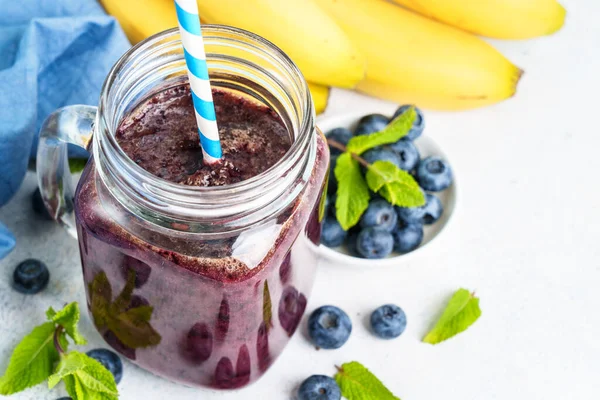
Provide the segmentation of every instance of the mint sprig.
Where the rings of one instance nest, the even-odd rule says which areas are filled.
[[[413,106],[412,106],[393,120],[381,131],[366,135],[362,135],[354,137],[350,140],[347,146],[348,151],[355,154],[360,155],[366,151],[375,147],[396,142],[408,134],[417,115]]]
[[[418,207],[425,204],[425,195],[413,177],[390,162],[380,161],[370,164],[359,156],[364,152],[375,147],[396,142],[408,134],[417,115],[413,106],[396,118],[381,131],[368,135],[358,136],[351,139],[347,146],[330,139],[327,143],[343,152],[337,159],[334,171],[338,183],[336,203],[336,218],[344,230],[348,230],[359,222],[362,215],[368,207],[370,195],[369,189],[383,197],[393,205],[404,207]],[[366,178],[362,173],[360,165],[367,169]]]
[[[351,153],[345,152],[339,156],[334,172],[338,183],[336,203],[336,216],[338,221],[344,230],[348,230],[357,223],[369,204],[369,190],[361,171],[358,161],[353,158]]]
[[[454,336],[464,331],[474,323],[481,315],[481,310],[479,306],[479,299],[472,293],[465,289],[460,289],[456,291],[446,307],[442,315],[432,330],[423,338],[423,342],[431,344],[437,344]]]
[[[74,399],[99,400],[113,400],[118,398],[118,394],[115,381],[112,374],[99,362],[85,354],[76,351],[72,351],[62,357],[60,362],[57,367],[55,372],[48,380],[48,385],[50,389],[57,385],[61,380],[65,381],[66,389],[70,396]]]
[[[415,207],[423,205],[425,201],[423,193],[415,179],[407,172],[398,168],[396,165],[388,161],[377,161],[369,166],[366,174],[366,178],[369,188],[373,191],[379,194],[392,204],[403,207]]]
[[[335,376],[336,381],[341,390],[343,397],[349,400],[400,400],[400,398],[394,395],[381,381],[359,362],[354,361],[344,364],[338,368],[338,372]]]
[[[84,354],[76,351],[67,352],[69,344],[67,336],[76,344],[85,344],[86,340],[79,332],[77,326],[80,316],[78,304],[74,301],[57,312],[51,307],[47,310],[46,315],[49,321],[37,326],[16,346],[4,375],[0,379],[0,394],[7,395],[19,392],[47,380],[50,388],[56,386],[62,379],[65,383],[67,391],[73,400],[112,400],[117,399],[118,395],[113,375],[103,365]]]

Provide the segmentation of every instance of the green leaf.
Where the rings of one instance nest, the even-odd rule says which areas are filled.
[[[71,172],[71,173],[75,173],[80,172],[84,169],[86,165],[88,160],[87,159],[75,158],[70,158],[69,161],[69,168]]]
[[[396,142],[408,134],[416,117],[416,113],[413,106],[411,107],[397,117],[381,131],[373,133],[369,135],[362,135],[354,137],[350,140],[347,146],[347,151],[359,155],[372,148],[379,146]]]
[[[481,313],[479,305],[479,299],[465,289],[459,289],[452,297],[442,315],[432,330],[424,337],[423,342],[433,344],[439,343],[464,331],[476,321],[480,317]]]
[[[52,389],[60,380],[64,380],[67,391],[73,400],[113,400],[118,398],[118,394],[113,375],[102,364],[85,354],[76,351],[72,351],[62,357],[54,375],[49,378],[49,385]]]
[[[266,279],[264,283],[263,296],[263,320],[265,324],[267,331],[272,327],[272,303],[268,283]]]
[[[423,192],[419,185],[410,174],[388,161],[377,161],[370,165],[367,171],[366,178],[369,188],[383,197],[389,202],[394,205],[404,207],[418,207],[425,204],[425,197]]]
[[[24,337],[14,350],[5,373],[0,379],[0,394],[7,395],[18,392],[42,382],[48,378],[52,373],[54,365],[59,360],[59,355],[53,344],[53,339],[55,328],[54,322],[47,322],[33,329],[31,333]]]
[[[341,390],[343,397],[349,400],[401,400],[389,391],[378,378],[373,375],[370,371],[361,364],[357,362],[350,362],[342,365],[335,377],[335,379]]]
[[[159,344],[161,340],[160,334],[156,332],[149,322],[154,308],[150,306],[139,306],[141,307],[132,308],[115,316],[110,315],[108,321],[107,326],[117,337],[123,344],[133,349],[151,346]]]
[[[80,310],[77,302],[72,302],[64,307],[63,309],[56,313],[51,306],[46,313],[48,318],[55,323],[62,326],[66,332],[73,340],[77,345],[83,345],[87,343],[86,339],[80,334],[77,327],[80,317]]]
[[[329,168],[327,173],[325,181],[321,195],[321,197],[319,203],[319,208],[318,219],[320,223],[324,218],[326,213],[326,211],[327,189],[329,184]]]
[[[369,190],[360,169],[358,162],[352,158],[351,154],[346,152],[339,156],[337,162],[334,172],[338,182],[337,196],[336,201],[336,218],[344,230],[348,230],[357,223],[364,212],[368,208],[369,200]]]
[[[96,274],[92,282],[87,286],[91,296],[90,306],[95,325],[100,329],[104,328],[106,326],[106,322],[108,315],[110,303],[112,299],[112,289],[105,272],[103,271]]]
[[[133,349],[155,345],[161,342],[161,336],[150,324],[153,310],[152,306],[142,306],[131,308],[132,293],[135,285],[135,273],[130,271],[127,282],[120,294],[112,302],[112,289],[105,272],[102,271],[95,276],[89,287],[91,299],[91,310],[94,321],[98,328],[109,328],[124,345]]]

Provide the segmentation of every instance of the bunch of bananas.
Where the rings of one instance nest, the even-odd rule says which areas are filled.
[[[294,60],[310,83],[310,88],[318,113],[326,107],[330,86],[353,88],[370,95],[398,102],[416,104],[420,107],[447,110],[469,109],[499,102],[513,95],[522,72],[489,44],[472,34],[504,39],[524,39],[553,33],[563,26],[566,11],[556,0],[259,0],[197,0],[203,22],[236,26],[256,33],[275,43]],[[153,34],[178,25],[173,0],[100,0],[108,12],[117,18],[131,41],[135,43]]]

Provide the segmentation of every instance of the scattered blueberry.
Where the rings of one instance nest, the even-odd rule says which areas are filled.
[[[359,254],[365,258],[370,259],[375,259],[384,258],[392,252],[394,245],[394,240],[391,233],[375,228],[364,228],[359,234],[357,238],[356,248]]]
[[[334,172],[337,161],[338,156],[332,155],[330,160],[329,173],[329,179],[327,191],[328,194],[335,194],[337,190],[337,180]]]
[[[121,360],[117,354],[107,349],[99,348],[100,349],[89,350],[86,354],[90,357],[98,361],[107,369],[112,373],[117,384],[121,381],[123,373],[123,366]]]
[[[326,133],[326,139],[331,139],[343,145],[347,145],[349,141],[352,137],[352,133],[349,129],[345,128],[336,128]],[[338,155],[342,153],[342,151],[330,145],[330,155]]]
[[[424,209],[423,210],[423,224],[432,224],[439,220],[439,219],[443,213],[443,207],[441,202],[437,196],[427,193],[426,196],[426,204],[420,208]]]
[[[360,227],[366,228],[371,227],[381,229],[390,232],[397,226],[397,215],[392,205],[385,200],[381,199],[372,200],[368,208],[360,219]]]
[[[422,133],[424,129],[424,119],[421,110],[415,107],[416,117],[411,129],[405,138],[410,140],[414,140],[418,138]],[[392,118],[394,119],[406,111],[411,105],[403,105],[397,109]]]
[[[35,213],[48,220],[53,220],[52,216],[51,216],[46,207],[42,198],[39,188],[37,188],[32,194],[31,200],[32,202],[32,207]]]
[[[440,191],[449,187],[452,182],[452,172],[448,163],[439,157],[435,156],[424,158],[419,164],[416,173],[418,182],[423,189],[429,191]]]
[[[393,246],[396,251],[400,253],[407,253],[417,248],[422,242],[424,234],[422,224],[418,222],[413,222],[407,223],[400,219],[397,229],[392,232],[394,245]]]
[[[343,230],[341,226],[334,216],[327,215],[323,221],[321,239],[321,243],[328,247],[338,247],[343,243],[347,236],[347,232]]]
[[[315,310],[310,316],[308,322],[308,329],[309,335],[313,343],[320,348],[327,349],[336,349],[342,346],[348,339],[352,330],[352,324],[347,314],[336,306],[322,306]]]
[[[401,163],[400,168],[406,171],[412,171],[417,165],[419,163],[420,157],[419,151],[412,141],[402,139],[394,143],[389,145],[388,147],[397,153],[400,158]]]
[[[364,116],[360,119],[354,133],[355,136],[370,134],[376,132],[383,130],[390,122],[389,118],[381,114],[372,114]]]
[[[389,161],[401,169],[402,161],[399,155],[391,149],[382,147],[376,147],[365,152],[361,156],[364,160],[371,164],[375,163],[377,161]]]
[[[322,375],[312,375],[302,383],[298,391],[298,400],[341,400],[341,391],[335,380],[330,377]]]
[[[370,321],[373,332],[382,339],[392,339],[401,335],[405,330],[407,322],[405,312],[399,307],[392,304],[387,304],[376,309],[371,315]]]
[[[36,294],[45,288],[49,281],[49,271],[46,265],[41,261],[34,259],[27,259],[19,264],[15,269],[13,275],[13,288],[19,292],[25,294]]]

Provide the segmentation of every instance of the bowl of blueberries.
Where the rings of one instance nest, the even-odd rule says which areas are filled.
[[[380,195],[371,191],[368,208],[363,212],[357,224],[344,231],[336,215],[336,199],[338,187],[334,171],[341,150],[331,145],[332,141],[346,145],[353,137],[373,134],[386,128],[390,122],[408,110],[410,106],[405,105],[398,108],[392,116],[377,114],[363,115],[359,114],[341,115],[322,119],[318,124],[330,143],[331,158],[325,217],[323,223],[319,252],[322,257],[336,263],[364,266],[383,265],[395,265],[427,247],[447,226],[453,213],[457,198],[456,179],[447,156],[431,138],[425,135],[425,119],[421,110],[415,107],[416,116],[408,133],[397,142],[372,148],[359,156],[370,165],[378,161],[388,161],[410,174],[418,184],[425,197],[425,204],[419,207],[401,207],[393,205]]]

